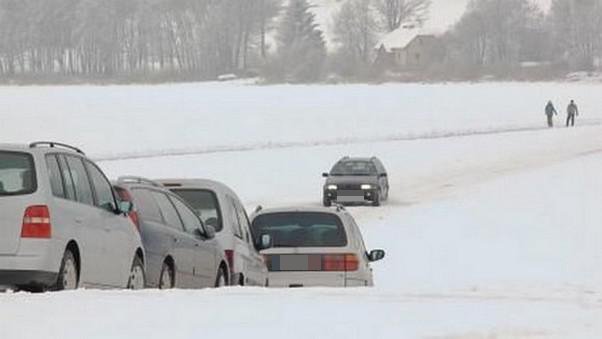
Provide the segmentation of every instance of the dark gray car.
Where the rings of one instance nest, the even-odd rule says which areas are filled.
[[[229,271],[223,250],[215,238],[215,230],[212,226],[204,225],[188,204],[178,196],[158,184],[146,179],[134,177],[121,177],[114,186],[121,199],[133,202],[134,208],[132,215],[138,225],[147,256],[147,287],[156,288],[199,288],[224,286],[228,284]]]
[[[388,175],[381,161],[377,157],[365,158],[358,158],[344,157],[335,164],[329,173],[322,173],[326,180],[323,189],[323,206],[330,206],[334,202],[342,204],[355,203],[363,203],[368,202],[375,206],[380,206],[381,202],[388,199],[389,188]]]

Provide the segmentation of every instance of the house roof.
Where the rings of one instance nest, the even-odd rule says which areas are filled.
[[[389,52],[393,49],[403,49],[418,36],[436,36],[441,33],[434,29],[411,27],[404,26],[387,34],[381,38],[379,42],[376,47],[377,49],[383,46]]]

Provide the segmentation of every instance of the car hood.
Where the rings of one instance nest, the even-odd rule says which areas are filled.
[[[325,185],[336,184],[378,184],[378,178],[375,176],[332,176],[327,178]]]

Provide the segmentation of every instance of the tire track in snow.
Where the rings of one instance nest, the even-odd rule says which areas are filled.
[[[92,157],[93,160],[103,162],[155,158],[177,156],[197,155],[218,153],[241,152],[282,149],[295,148],[307,148],[323,146],[341,146],[366,143],[428,140],[490,135],[547,130],[550,128],[539,126],[530,125],[528,126],[510,126],[498,128],[471,129],[452,131],[439,131],[419,133],[410,133],[377,137],[367,137],[327,139],[314,141],[269,142],[244,145],[219,145],[196,148],[192,147],[190,148],[154,150],[139,152],[131,152],[99,155]],[[602,120],[583,120],[577,128],[581,127],[602,126]]]

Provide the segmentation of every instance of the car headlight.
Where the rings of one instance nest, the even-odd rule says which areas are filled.
[[[338,188],[338,186],[336,185],[328,185],[327,188],[329,190],[337,190]]]
[[[361,184],[361,189],[364,190],[370,190],[374,187],[372,185],[368,184],[363,184],[362,186]]]

